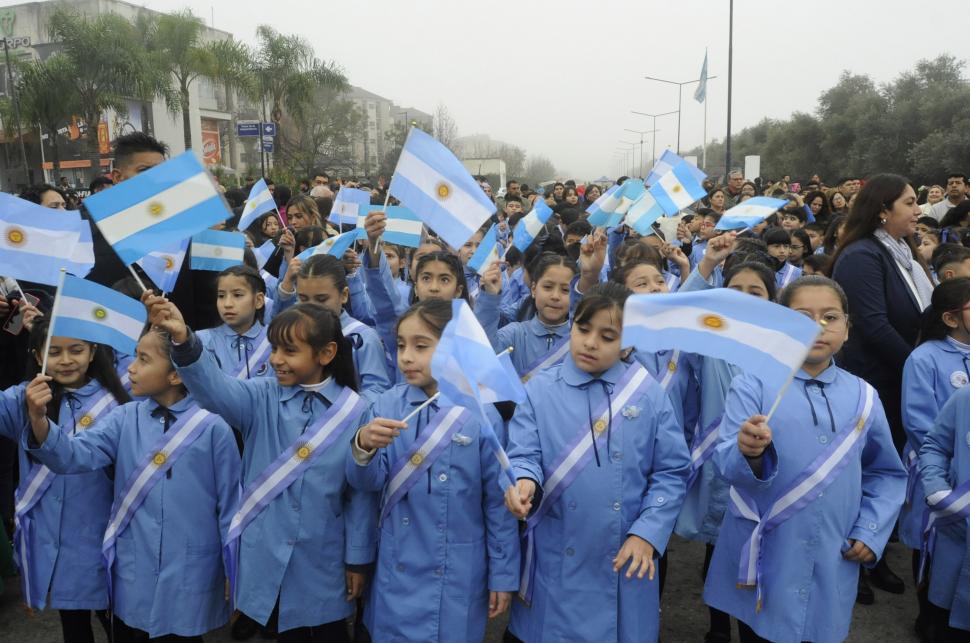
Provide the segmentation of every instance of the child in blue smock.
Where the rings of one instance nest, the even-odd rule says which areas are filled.
[[[475,311],[493,346],[497,352],[512,346],[511,361],[520,377],[532,376],[540,370],[550,367],[560,362],[568,351],[570,300],[571,284],[577,272],[575,262],[559,254],[544,253],[530,266],[530,276],[532,280],[531,294],[534,299],[536,314],[532,319],[522,322],[512,322],[499,328],[503,284],[500,261],[493,263],[482,276],[481,290],[476,303]]]
[[[790,233],[782,227],[773,227],[765,231],[763,237],[768,253],[776,263],[776,283],[779,290],[785,287],[802,275],[802,269],[788,262],[791,252],[792,241]]]
[[[956,392],[970,384],[970,313],[964,310],[970,303],[970,278],[958,277],[944,282],[934,289],[930,308],[925,313],[920,345],[907,358],[903,371],[902,390],[902,418],[907,437],[903,460],[909,475],[906,501],[901,512],[899,534],[900,540],[913,551],[914,578],[917,574],[922,540],[923,523],[926,513],[925,494],[916,472],[917,457],[927,433],[933,426],[942,407]],[[916,628],[923,633],[929,625],[928,618],[932,610],[927,604],[927,586],[917,582],[917,594],[920,610]]]
[[[46,376],[37,376],[26,391],[31,428],[22,441],[43,464],[60,473],[98,472],[113,466],[113,505],[104,535],[112,591],[113,631],[117,642],[172,636],[200,640],[203,634],[227,623],[229,615],[222,550],[230,519],[237,509],[240,465],[238,452],[230,427],[220,418],[199,409],[171,365],[169,337],[152,330],[140,339],[130,370],[133,394],[147,399],[118,406],[88,430],[72,435],[69,424],[65,429],[45,416],[46,405],[54,398]]]
[[[397,361],[405,380],[385,393],[369,410],[371,421],[357,432],[352,455],[346,462],[348,480],[359,490],[384,493],[376,572],[365,615],[367,628],[374,641],[482,641],[487,619],[505,612],[519,583],[518,531],[516,521],[504,508],[500,480],[502,473],[494,452],[482,436],[479,416],[470,409],[436,441],[438,427],[446,426],[458,408],[441,396],[406,423],[399,421],[438,392],[429,365],[440,335],[451,316],[451,302],[431,299],[414,305],[398,322]],[[503,432],[502,420],[490,409],[493,431]]]
[[[198,336],[206,350],[212,353],[223,372],[241,379],[269,375],[269,349],[264,322],[266,299],[266,285],[257,271],[245,265],[237,265],[222,271],[217,277],[217,309],[223,324],[219,327],[199,331]]]
[[[229,532],[228,553],[239,552],[235,594],[237,609],[264,626],[274,614],[278,619],[279,641],[304,640],[312,635],[335,641],[347,640],[345,619],[352,613],[354,602],[361,594],[364,581],[363,566],[374,561],[376,502],[374,495],[351,490],[344,474],[344,459],[367,406],[356,392],[357,382],[352,353],[335,312],[316,304],[298,304],[276,315],[267,332],[273,347],[270,363],[277,377],[238,380],[222,373],[212,357],[203,350],[197,337],[186,327],[178,309],[162,297],[145,296],[152,323],[168,329],[177,345],[172,355],[180,376],[201,406],[218,413],[241,432],[244,445],[240,509]]]
[[[932,538],[928,540],[930,562],[929,567],[928,594],[929,604],[926,633],[928,641],[964,643],[970,640],[970,540],[967,535],[970,522],[970,392],[965,387],[952,396],[942,409],[934,425],[925,435],[919,454],[918,473],[925,495],[924,499],[929,509],[939,508],[940,503],[954,508],[961,507],[949,520],[944,520],[935,525]]]
[[[821,331],[803,365],[785,390],[780,383],[766,384],[747,372],[735,378],[728,394],[719,442],[713,458],[719,472],[732,487],[705,585],[704,602],[739,619],[740,641],[843,641],[848,635],[861,565],[874,566],[890,536],[905,492],[905,472],[894,448],[883,409],[874,390],[862,380],[835,366],[832,359],[848,337],[847,298],[837,283],[818,275],[797,279],[781,293],[779,302],[818,321]],[[783,396],[773,416],[766,418],[780,391]]]
[[[506,491],[506,502],[512,514],[526,521],[520,594],[529,602],[513,604],[510,632],[521,641],[657,641],[659,629],[659,595],[653,560],[664,551],[682,501],[689,459],[682,431],[667,395],[641,365],[621,362],[622,310],[629,291],[619,284],[607,283],[591,288],[576,310],[570,337],[570,352],[561,364],[538,374],[526,384],[527,400],[518,406],[510,426],[509,455],[518,483]]]
[[[466,284],[470,300],[473,301],[478,297],[480,290],[480,283],[481,277],[476,271],[468,266],[469,261],[478,249],[491,225],[491,221],[487,221],[483,226],[473,233],[471,237],[458,249],[458,258],[461,263]]]
[[[65,642],[93,640],[90,610],[96,610],[103,623],[107,623],[108,596],[101,556],[101,538],[108,520],[112,497],[112,478],[103,470],[76,475],[60,475],[46,467],[27,451],[21,449],[19,455],[20,483],[15,495],[16,505],[15,561],[19,568],[25,604],[34,609],[58,609]],[[51,337],[48,353],[47,372],[52,378],[54,395],[46,410],[47,417],[74,434],[88,430],[100,422],[111,409],[130,400],[119,379],[113,364],[114,354],[110,347],[72,338]],[[29,421],[25,397],[27,382],[0,392],[0,435],[18,444]],[[30,380],[39,372],[49,326],[47,320],[37,319],[31,329],[29,344],[34,357],[29,374]]]
[[[348,339],[352,348],[354,366],[360,380],[360,392],[370,400],[374,400],[391,385],[387,370],[385,350],[377,331],[351,316],[345,310],[348,303],[349,293],[344,266],[336,257],[324,254],[312,256],[304,262],[294,259],[291,263],[291,269],[296,276],[295,285],[295,295],[281,302],[280,307],[285,308],[297,301],[304,303],[315,303],[328,309],[339,316],[344,337]]]
[[[380,250],[382,251],[400,300],[407,302],[410,296],[411,285],[406,278],[407,255],[403,246],[387,243],[380,243]]]

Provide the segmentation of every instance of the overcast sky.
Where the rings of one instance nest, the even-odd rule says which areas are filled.
[[[615,152],[620,140],[639,142],[639,136],[623,129],[650,130],[652,119],[631,115],[630,110],[658,113],[677,109],[677,87],[642,79],[646,74],[682,81],[698,78],[706,47],[709,51],[709,74],[719,76],[708,85],[708,138],[723,138],[726,130],[728,50],[728,0],[344,0],[133,0],[159,12],[189,7],[200,17],[240,39],[252,39],[257,25],[266,22],[282,32],[306,36],[321,58],[337,62],[352,83],[406,106],[411,105],[430,113],[440,101],[448,107],[462,135],[485,133],[551,159],[562,175],[583,178],[616,174]],[[833,85],[843,70],[868,74],[878,82],[890,81],[917,61],[947,52],[970,59],[969,16],[967,0],[799,0],[736,0],[734,22],[733,130],[737,131],[766,117],[785,118],[795,111],[813,111],[820,92]],[[682,150],[703,142],[704,106],[694,102],[692,86],[683,88]],[[657,149],[676,148],[677,116],[658,118]],[[650,134],[645,134],[645,163],[651,159]]]

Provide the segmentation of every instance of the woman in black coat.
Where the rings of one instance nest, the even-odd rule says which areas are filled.
[[[833,263],[832,276],[844,289],[849,299],[850,333],[838,361],[841,367],[866,380],[877,390],[885,411],[897,449],[902,450],[906,439],[901,417],[901,393],[903,365],[916,345],[922,312],[930,303],[933,287],[928,270],[917,252],[914,239],[917,219],[921,214],[914,190],[902,176],[889,174],[873,176],[858,194],[846,222]],[[901,594],[904,589],[902,581],[888,569],[883,558],[870,575],[873,584],[888,591]],[[872,601],[872,595],[861,579],[859,601]]]

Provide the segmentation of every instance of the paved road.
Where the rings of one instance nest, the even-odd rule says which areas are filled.
[[[701,584],[700,575],[703,556],[703,547],[675,539],[670,546],[669,576],[663,601],[662,636],[663,643],[700,643],[707,628],[707,611],[701,601]],[[876,590],[876,603],[871,606],[856,606],[850,643],[916,643],[912,625],[915,618],[915,598],[911,582],[907,582],[907,593],[899,597]],[[16,583],[7,583],[6,591],[0,598],[0,643],[55,643],[60,640],[60,628],[56,613],[48,612],[28,617],[22,608]],[[902,575],[910,568],[908,551],[898,543],[890,546],[889,559],[892,568]],[[501,641],[501,633],[504,628],[504,622],[491,624],[486,640],[490,643]],[[227,628],[206,636],[206,641],[222,643],[231,641]],[[97,640],[104,641],[103,635]]]

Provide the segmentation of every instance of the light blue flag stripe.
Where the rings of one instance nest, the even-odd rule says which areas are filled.
[[[716,289],[707,291],[654,295],[634,295],[628,299],[624,312],[623,344],[648,352],[670,349],[677,349],[723,359],[734,364],[772,386],[778,386],[802,365],[820,330],[814,320],[785,307],[726,289]]]
[[[751,198],[726,211],[719,221],[715,229],[722,230],[732,230],[756,226],[788,203],[788,200],[769,197],[760,196]]]
[[[415,248],[420,247],[423,229],[423,223],[416,213],[404,206],[390,206],[386,209],[387,223],[383,238],[388,243]]]
[[[497,227],[494,223],[484,236],[480,244],[473,255],[468,262],[468,267],[473,270],[481,274],[497,257],[492,257],[493,252],[497,250]]]
[[[8,225],[16,225],[40,228],[53,231],[79,231],[81,218],[78,212],[53,210],[9,194],[0,192],[0,224],[5,230]]]
[[[594,203],[587,207],[586,211],[589,216],[586,221],[588,221],[600,213],[602,204],[623,186],[618,185],[613,185],[604,192]],[[595,225],[592,221],[590,225]]]
[[[301,261],[305,261],[311,257],[318,254],[328,254],[340,258],[353,243],[355,241],[360,238],[366,238],[365,232],[362,228],[358,228],[327,239],[321,243],[303,251],[298,257]]]
[[[642,236],[652,234],[654,231],[652,225],[660,218],[666,214],[649,189],[629,209],[626,216],[626,224],[633,228],[636,232]]]
[[[162,191],[175,186],[185,180],[197,175],[205,170],[192,151],[187,151],[151,169],[108,189],[88,197],[84,203],[94,220],[99,221],[113,214],[149,199]]]
[[[553,213],[552,209],[541,199],[537,199],[532,210],[520,219],[513,232],[513,245],[523,253],[530,246],[538,235],[539,235]]]
[[[56,309],[53,314],[52,335],[81,339],[107,345],[125,354],[134,354],[136,345],[147,318],[147,312],[140,302],[96,283],[72,276],[65,276],[63,287],[57,295]]]
[[[262,178],[254,184],[247,199],[238,227],[239,231],[244,231],[265,213],[273,211],[276,207],[275,202],[264,179]]]
[[[261,245],[261,246],[253,248],[253,252],[257,260],[258,269],[261,270],[276,250],[276,246],[272,240],[268,240]]]

